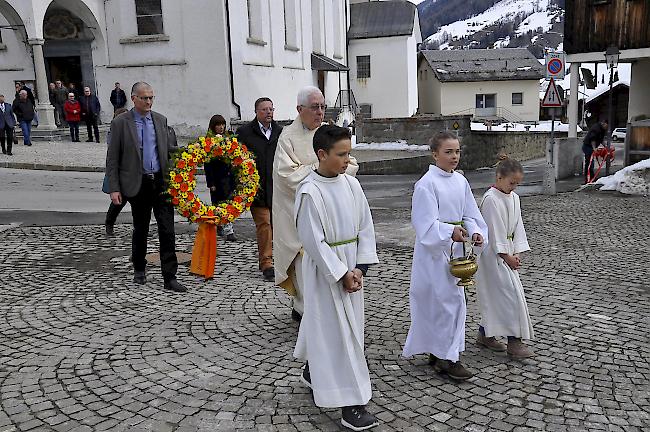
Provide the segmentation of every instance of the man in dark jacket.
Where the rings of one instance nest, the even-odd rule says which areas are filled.
[[[56,115],[58,118],[58,126],[67,126],[67,122],[65,120],[65,115],[63,107],[68,98],[68,90],[59,79],[55,83],[55,88],[53,91],[54,95],[55,109]]]
[[[12,109],[18,120],[23,135],[24,145],[31,146],[31,128],[32,122],[35,116],[35,109],[34,105],[28,97],[28,94],[26,90],[20,90],[18,98],[13,101]]]
[[[91,93],[90,87],[86,86],[84,89],[84,95],[81,96],[79,100],[81,107],[81,115],[87,126],[88,137],[87,142],[93,142],[93,132],[94,130],[95,140],[98,144],[100,142],[98,126],[98,120],[101,110],[101,106],[97,97]]]
[[[2,153],[10,156],[12,155],[13,133],[15,124],[15,120],[11,105],[4,100],[4,95],[0,94],[0,142],[2,149]],[[5,144],[5,139],[6,141],[6,147]]]
[[[262,272],[265,281],[273,281],[275,277],[272,256],[272,227],[271,223],[272,193],[273,189],[272,180],[272,173],[275,151],[282,127],[273,120],[274,109],[272,100],[264,96],[255,102],[256,119],[241,127],[237,131],[239,141],[246,145],[255,156],[257,168],[260,176],[260,187],[251,208],[251,212],[256,226],[256,233],[258,248],[259,267]]]
[[[127,101],[125,93],[120,87],[120,83],[116,81],[115,87],[112,91],[110,97],[110,101],[114,109],[114,113],[118,109],[123,108],[126,104]]]
[[[585,156],[584,170],[585,180],[586,183],[588,178],[593,178],[594,174],[594,164],[590,163],[592,154],[603,142],[608,130],[608,120],[604,120],[594,124],[589,130],[583,141],[582,149]]]

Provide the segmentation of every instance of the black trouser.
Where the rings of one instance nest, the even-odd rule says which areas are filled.
[[[6,126],[0,130],[0,141],[3,153],[7,152],[8,153],[12,153],[13,137],[14,131],[13,127]],[[6,145],[4,144],[6,139]]]
[[[70,131],[71,140],[74,142],[78,142],[79,140],[79,122],[75,121],[69,121],[68,123]]]
[[[117,218],[122,210],[126,204],[126,201],[123,201],[123,203],[118,205],[114,204],[111,200],[106,216],[105,223],[107,225],[115,225]]]
[[[585,156],[585,159],[583,172],[585,177],[585,184],[587,181],[588,176],[593,180],[594,172],[594,164],[591,160],[591,156],[593,152],[592,146],[583,144],[582,149]]]
[[[160,246],[161,269],[165,282],[174,279],[176,274],[178,265],[175,250],[174,211],[173,206],[166,199],[164,192],[164,184],[161,172],[154,175],[143,175],[141,189],[136,196],[127,198],[131,206],[133,221],[132,254],[134,271],[144,271],[146,267],[147,239],[152,208],[157,223]]]
[[[88,141],[93,141],[93,129],[94,131],[94,141],[99,142],[100,138],[99,137],[98,120],[96,115],[92,114],[87,114],[84,119],[86,124],[88,136]]]

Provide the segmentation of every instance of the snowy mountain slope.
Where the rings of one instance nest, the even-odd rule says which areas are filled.
[[[545,47],[556,48],[562,40],[564,10],[559,6],[559,0],[501,0],[483,12],[472,17],[454,22],[440,27],[437,32],[428,37],[425,42],[428,48],[452,49],[517,47],[527,47],[538,45],[540,49],[532,50],[538,57]]]

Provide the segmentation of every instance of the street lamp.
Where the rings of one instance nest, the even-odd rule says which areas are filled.
[[[612,136],[612,132],[614,128],[613,103],[613,89],[612,91],[613,84],[614,70],[618,64],[620,53],[619,49],[615,46],[611,46],[606,49],[605,56],[606,62],[610,70],[608,106],[608,122],[607,145],[608,155],[606,159],[605,175],[608,176],[610,173],[610,169],[611,161],[609,157],[609,153],[611,149]]]

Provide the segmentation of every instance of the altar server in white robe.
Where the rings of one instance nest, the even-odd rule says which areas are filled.
[[[378,424],[376,417],[366,411],[365,406],[371,398],[371,384],[364,352],[364,303],[363,278],[370,264],[378,263],[373,223],[367,200],[359,183],[354,177],[345,174],[350,162],[351,139],[349,129],[331,125],[323,125],[314,134],[313,148],[319,159],[318,170],[312,170],[297,188],[295,214],[298,237],[304,248],[302,263],[304,310],[294,354],[296,358],[307,361],[300,379],[312,389],[316,406],[327,408],[342,408],[342,425],[356,431],[368,429]]]
[[[533,355],[530,349],[523,343],[521,339],[533,339],[534,335],[532,323],[529,314],[523,286],[518,271],[521,265],[520,253],[530,250],[521,214],[520,199],[514,190],[523,179],[523,168],[519,162],[511,159],[506,159],[498,163],[496,170],[496,183],[484,194],[480,208],[489,230],[490,245],[482,254],[479,261],[479,269],[476,276],[478,298],[481,314],[481,323],[476,343],[494,351],[506,351],[513,358],[527,358]],[[508,336],[507,347],[495,338],[499,336]]]
[[[403,352],[404,356],[408,357],[417,354],[430,353],[429,360],[435,370],[459,381],[470,379],[474,375],[461,364],[460,355],[465,346],[465,332],[466,308],[464,288],[457,286],[458,279],[449,273],[449,262],[452,244],[456,255],[462,254],[461,242],[469,236],[478,248],[487,242],[487,227],[480,213],[470,187],[465,177],[455,171],[460,159],[460,144],[454,133],[440,132],[431,139],[431,148],[435,164],[430,166],[429,171],[416,183],[412,201],[412,224],[416,232],[410,290],[411,325]]]
[[[273,195],[272,210],[273,232],[273,249],[275,273],[275,283],[285,289],[292,297],[293,308],[292,317],[298,321],[303,313],[303,303],[300,272],[302,257],[300,253],[302,246],[298,238],[294,221],[294,209],[296,188],[303,179],[318,166],[318,159],[313,150],[313,137],[315,132],[322,124],[326,107],[324,97],[319,89],[311,85],[300,90],[297,97],[297,110],[299,114],[292,124],[284,128],[279,138],[274,158],[273,173]],[[358,169],[357,160],[351,157],[346,173],[354,176]]]

